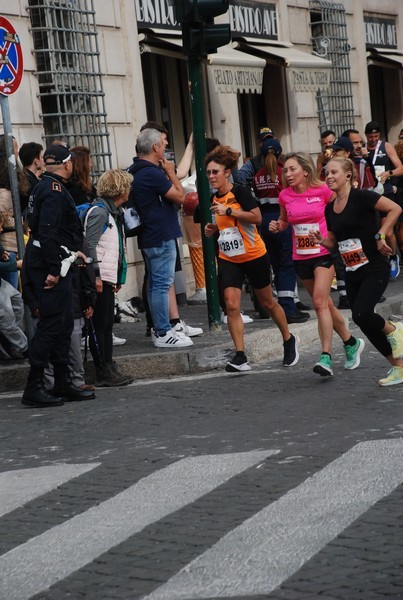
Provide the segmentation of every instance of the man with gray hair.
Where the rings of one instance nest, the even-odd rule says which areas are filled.
[[[184,191],[176,174],[174,164],[165,158],[165,145],[161,133],[154,129],[146,128],[138,135],[136,145],[138,156],[133,159],[133,163],[128,170],[133,176],[132,192],[128,203],[135,206],[141,218],[142,227],[138,235],[138,246],[143,254],[148,272],[149,282],[148,296],[150,309],[154,325],[153,344],[159,348],[179,348],[193,345],[192,339],[175,331],[170,323],[169,314],[169,291],[174,281],[176,254],[175,239],[182,236],[177,216],[177,210],[184,202]]]

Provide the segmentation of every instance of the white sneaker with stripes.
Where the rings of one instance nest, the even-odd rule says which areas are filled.
[[[164,336],[152,332],[152,340],[155,347],[160,348],[180,348],[187,347],[193,345],[193,341],[188,337],[183,334],[178,334],[174,329],[170,329]]]

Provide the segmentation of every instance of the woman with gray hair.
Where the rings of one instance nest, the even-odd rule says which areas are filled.
[[[93,317],[93,333],[90,337],[90,348],[96,368],[96,386],[105,387],[126,385],[133,381],[130,377],[123,375],[112,360],[113,346],[112,330],[114,321],[114,295],[126,281],[127,264],[125,254],[122,205],[127,202],[133,177],[128,173],[121,170],[111,170],[105,172],[99,179],[97,187],[97,198],[87,213],[84,224],[84,232],[95,267],[97,296]]]

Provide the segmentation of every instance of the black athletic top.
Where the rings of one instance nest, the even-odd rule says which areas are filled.
[[[325,216],[328,230],[334,234],[338,242],[350,239],[360,239],[362,246],[362,250],[372,265],[388,262],[388,259],[379,252],[375,238],[375,234],[379,231],[379,211],[374,208],[379,199],[380,195],[372,191],[366,190],[351,189],[346,205],[342,212],[338,214],[334,211],[335,201],[330,202],[325,209]]]

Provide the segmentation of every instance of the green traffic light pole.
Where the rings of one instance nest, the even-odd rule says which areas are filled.
[[[204,233],[204,228],[206,224],[212,221],[210,207],[210,190],[208,181],[205,173],[204,160],[206,154],[203,95],[201,72],[201,60],[199,56],[188,56],[188,73],[191,86],[190,94],[194,143],[198,193],[201,218],[203,253],[206,284],[209,325],[211,330],[221,330],[219,297],[217,281],[215,249],[213,238],[207,238]]]

